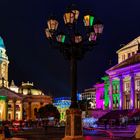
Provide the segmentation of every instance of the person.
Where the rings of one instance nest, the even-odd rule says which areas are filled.
[[[9,129],[8,125],[5,125],[4,128],[4,132],[5,138],[11,138],[12,136]]]
[[[117,129],[118,126],[120,126],[120,123],[119,118],[116,118],[115,124]]]
[[[107,129],[107,125],[108,121],[107,118],[104,122],[105,126],[105,131]]]

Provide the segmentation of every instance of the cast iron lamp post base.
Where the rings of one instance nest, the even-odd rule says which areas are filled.
[[[80,109],[74,108],[69,108],[66,112],[66,124],[65,133],[65,137],[61,140],[84,140],[83,133],[82,123],[82,119],[81,115],[82,113]]]

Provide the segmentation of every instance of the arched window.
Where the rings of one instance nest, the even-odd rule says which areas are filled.
[[[37,108],[34,108],[34,114],[36,117],[38,110],[37,112]]]

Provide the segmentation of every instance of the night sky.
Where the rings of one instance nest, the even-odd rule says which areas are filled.
[[[104,31],[101,37],[99,44],[94,48],[92,52],[88,52],[85,56],[83,60],[78,62],[78,88],[79,92],[83,91],[85,88],[89,88],[99,81],[101,77],[105,74],[105,70],[117,63],[117,58],[116,51],[120,48],[120,44],[126,44],[132,40],[140,35],[140,0],[76,0],[78,1],[64,0],[0,0],[0,35],[3,39],[6,47],[10,62],[9,67],[9,81],[14,80],[16,85],[20,85],[22,81],[27,82],[27,81],[34,82],[36,87],[43,90],[46,94],[51,93],[54,97],[65,96],[70,96],[70,69],[69,61],[65,60],[61,53],[57,50],[50,48],[44,32],[46,25],[47,19],[53,12],[57,17],[62,25],[63,21],[62,15],[63,15],[67,6],[73,3],[75,3],[81,12],[81,16],[83,16],[84,11],[88,9],[92,10],[98,18],[100,18],[104,24]],[[108,65],[110,60],[112,60],[112,64]]]

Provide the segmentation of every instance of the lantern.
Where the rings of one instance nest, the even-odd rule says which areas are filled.
[[[88,14],[86,16],[85,14],[83,21],[84,21],[84,25],[87,27],[89,27],[93,26],[94,20],[94,16],[89,14]]]
[[[49,19],[47,23],[49,31],[52,32],[56,31],[58,27],[58,21],[56,19],[52,18],[50,19]]]
[[[95,42],[97,38],[96,34],[94,33],[96,32],[90,32],[89,39],[90,42],[94,41]]]
[[[98,20],[94,25],[93,27],[96,34],[101,34],[103,31],[103,26],[102,22]]]
[[[79,11],[75,9],[71,11],[74,13],[74,20],[76,21],[78,19],[79,15]]]
[[[65,42],[65,37],[67,37],[63,34],[59,34],[59,36],[58,34],[56,38],[58,42],[63,43]]]
[[[63,17],[64,19],[64,23],[67,24],[72,25],[74,22],[75,17],[74,13],[70,11],[71,12],[66,12]]]
[[[76,35],[74,38],[75,43],[80,43],[82,40],[82,36],[80,35]]]

